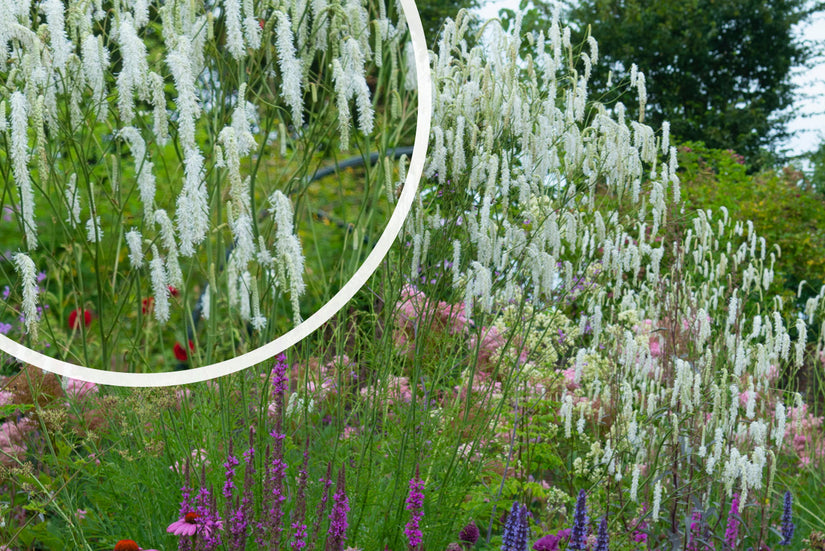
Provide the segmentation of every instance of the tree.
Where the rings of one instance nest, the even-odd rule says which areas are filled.
[[[430,49],[435,49],[435,45],[440,35],[441,28],[444,22],[448,18],[455,19],[458,12],[462,9],[472,9],[479,6],[478,0],[418,0],[416,4],[422,23],[427,43]]]
[[[812,188],[816,190],[819,194],[825,195],[825,140],[820,145],[817,150],[809,155],[809,159],[811,164],[811,168],[809,178]]]
[[[589,31],[598,42],[602,60],[593,68],[592,87],[613,100],[620,99],[608,84],[611,70],[613,84],[626,77],[633,62],[645,73],[648,92],[646,122],[657,128],[665,120],[671,122],[671,133],[681,140],[701,140],[711,148],[733,149],[747,157],[751,165],[759,164],[758,156],[766,150],[774,153],[779,140],[786,135],[785,124],[790,116],[794,87],[790,80],[790,69],[809,60],[813,52],[793,34],[793,27],[822,7],[804,0],[662,0],[655,2],[640,0],[568,0],[566,16],[578,35],[573,37],[574,43],[583,43]],[[539,29],[551,11],[548,3],[538,0],[525,18],[526,29]],[[629,109],[637,109],[636,101],[624,101]]]

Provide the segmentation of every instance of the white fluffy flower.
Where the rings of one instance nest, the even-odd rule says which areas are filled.
[[[155,245],[152,245],[152,259],[150,263],[151,278],[154,297],[154,312],[156,320],[161,324],[165,324],[169,319],[169,298],[170,294],[163,259],[160,255]]]
[[[131,15],[127,13],[121,16],[118,34],[118,40],[122,62],[122,66],[117,78],[118,98],[118,104],[121,120],[124,124],[130,124],[134,116],[134,92],[138,93],[141,99],[148,99],[147,77],[149,73],[147,58],[147,50],[144,43],[137,34]]]
[[[241,60],[245,56],[246,50],[242,31],[241,20],[241,7],[240,0],[224,0],[224,4],[226,32],[226,48],[235,60]]]
[[[658,521],[661,504],[662,494],[662,487],[661,480],[658,480],[654,487],[654,492],[652,509],[651,513],[653,522]]]
[[[17,91],[11,95],[11,145],[12,171],[19,190],[24,229],[28,250],[34,250],[37,246],[37,230],[34,215],[34,197],[31,178],[28,167],[28,139],[27,135],[28,123],[27,113],[28,109],[28,103],[25,96],[21,92]]]
[[[66,203],[68,216],[66,221],[72,228],[76,228],[79,223],[80,225],[80,212],[81,208],[80,203],[79,193],[76,187],[76,181],[77,177],[74,172],[70,177],[68,182],[64,191],[64,196]]]
[[[100,216],[93,216],[88,219],[86,224],[87,236],[87,240],[92,243],[98,243],[102,241],[103,237],[103,231],[100,225]]]
[[[64,12],[65,8],[62,0],[44,0],[41,4],[41,8],[46,17],[47,24],[49,32],[50,44],[52,51],[52,63],[54,68],[59,71],[64,70],[69,56],[72,52],[73,45],[68,39],[66,33]]]
[[[108,112],[108,104],[106,100],[106,86],[105,75],[109,68],[109,50],[104,46],[102,36],[96,36],[90,33],[82,40],[81,49],[83,73],[87,85],[91,88],[97,119],[101,121],[105,120]]]
[[[297,325],[301,320],[299,298],[305,293],[305,284],[303,280],[304,259],[299,238],[294,234],[293,211],[291,203],[288,198],[281,192],[276,190],[269,198],[277,227],[276,231],[275,254],[276,267],[278,271],[280,283],[289,285],[291,302],[294,321]]]
[[[25,253],[16,253],[14,256],[15,267],[22,280],[22,310],[24,321],[26,328],[26,332],[36,337],[37,333],[37,323],[39,319],[37,311],[37,297],[38,293],[36,275],[36,268],[33,261]]]
[[[364,69],[365,57],[360,43],[355,38],[350,38],[341,46],[341,55],[339,59],[333,61],[333,77],[335,84],[339,117],[339,129],[342,133],[341,142],[342,149],[346,148],[349,128],[349,110],[348,103],[351,98],[355,98],[358,115],[359,128],[365,135],[373,131],[374,113],[369,95],[369,89],[366,82]]]
[[[146,153],[145,141],[138,130],[131,125],[120,130],[119,134],[129,145],[131,149],[135,164],[135,170],[137,174],[138,187],[144,208],[144,212],[148,219],[153,210],[155,191],[155,178],[153,172],[154,164],[150,162]]]
[[[125,234],[126,243],[129,249],[129,255],[131,264],[133,268],[140,268],[143,264],[143,260],[142,237],[140,233],[137,229],[133,228]]]
[[[153,109],[153,132],[159,145],[164,145],[169,141],[168,125],[168,121],[166,109],[166,101],[163,78],[158,74],[154,72],[150,72],[149,77],[149,85],[151,89]]]
[[[293,126],[300,127],[303,123],[302,76],[301,62],[296,56],[293,34],[289,17],[285,12],[276,11],[275,16],[278,22],[276,46],[282,78],[282,96],[291,109]]]

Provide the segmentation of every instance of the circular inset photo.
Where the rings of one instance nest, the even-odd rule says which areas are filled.
[[[428,61],[421,27],[414,3],[323,2],[88,2],[69,9],[59,0],[14,5],[14,35],[0,54],[0,173],[4,182],[0,199],[0,346],[4,351],[0,374],[11,375],[24,363],[95,382],[145,386],[209,379],[269,358],[318,327],[350,298],[387,252],[408,211],[423,164],[430,117]],[[190,371],[215,364],[222,366],[213,373]],[[128,375],[181,374],[159,379]],[[422,89],[427,97],[424,110],[418,96]]]

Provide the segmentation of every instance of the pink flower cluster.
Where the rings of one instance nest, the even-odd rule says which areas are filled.
[[[825,457],[825,441],[822,437],[823,416],[817,417],[808,411],[808,405],[804,404],[800,407],[790,407],[787,414],[787,427],[785,435],[786,442],[794,451],[800,459],[799,467],[810,467],[818,465]]]
[[[437,304],[414,286],[407,283],[402,290],[400,299],[397,303],[395,308],[399,316],[393,336],[396,347],[406,353],[412,353],[413,348],[410,344],[415,336],[424,332],[424,328],[420,327],[416,328],[419,323],[429,322],[430,326],[426,333],[434,332],[437,334],[446,330],[450,334],[458,334],[463,333],[468,325],[463,302],[455,305],[440,300]]]
[[[25,442],[26,435],[36,428],[36,423],[32,420],[28,418],[23,418],[18,421],[14,421],[10,420],[0,424],[0,463],[9,467],[13,466],[23,459],[26,451]]]
[[[67,396],[76,399],[82,399],[92,394],[97,394],[98,390],[98,386],[94,382],[83,381],[71,378],[68,378],[66,384],[65,389]]]
[[[210,465],[210,462],[207,458],[207,451],[201,448],[199,449],[193,449],[191,453],[191,465],[194,469],[200,467],[201,465],[206,466]],[[180,462],[176,461],[174,465],[170,465],[169,469],[178,474],[182,474],[184,466]]]
[[[389,375],[386,386],[388,391],[386,399],[386,405],[403,404],[411,402],[412,398],[412,391],[408,377]],[[369,397],[382,388],[382,380],[377,380],[376,384],[362,388],[360,392],[362,396]]]

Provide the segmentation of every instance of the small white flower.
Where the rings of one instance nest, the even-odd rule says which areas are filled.
[[[64,196],[66,203],[68,215],[66,221],[72,228],[76,228],[79,223],[80,225],[80,206],[79,193],[76,187],[76,181],[77,177],[74,172],[70,177],[64,192]]]
[[[129,248],[129,255],[131,264],[133,268],[141,268],[143,264],[143,260],[142,237],[140,233],[137,229],[133,228],[125,234],[126,241]]]
[[[92,243],[100,243],[103,238],[103,231],[100,227],[100,216],[94,216],[87,220],[86,224],[87,236],[87,240]]]
[[[225,15],[224,19],[226,28],[226,47],[233,58],[240,61],[245,57],[246,49],[245,49],[241,23],[241,7],[240,0],[223,0]]]
[[[654,488],[654,492],[652,510],[651,515],[654,522],[658,521],[660,508],[661,504],[662,494],[662,489],[661,480],[656,482]]]
[[[37,306],[38,292],[36,276],[36,268],[34,263],[25,253],[17,253],[13,256],[15,263],[15,267],[22,280],[22,309],[26,332],[36,338],[37,332],[37,322],[40,320],[37,312]]]
[[[164,262],[158,251],[154,243],[151,248],[153,257],[150,262],[150,266],[152,285],[154,296],[154,312],[156,320],[162,325],[166,323],[169,319],[170,314],[169,309],[169,302],[170,292],[168,286],[167,276],[164,267]]]
[[[118,99],[118,106],[122,122],[129,125],[134,117],[134,94],[136,90],[142,100],[148,99],[147,77],[149,73],[146,44],[138,37],[131,14],[125,13],[121,17],[117,35],[122,61],[122,67],[117,77]]]
[[[276,46],[282,78],[282,96],[291,109],[292,113],[292,122],[294,126],[299,127],[303,124],[302,75],[301,62],[296,56],[296,52],[294,44],[294,38],[289,17],[285,12],[276,11],[275,16],[278,21]]]
[[[34,197],[31,178],[28,167],[28,114],[29,106],[25,96],[20,91],[15,91],[11,97],[11,149],[10,154],[12,161],[12,171],[19,190],[24,230],[28,250],[34,250],[37,246],[37,229],[34,217]]]

